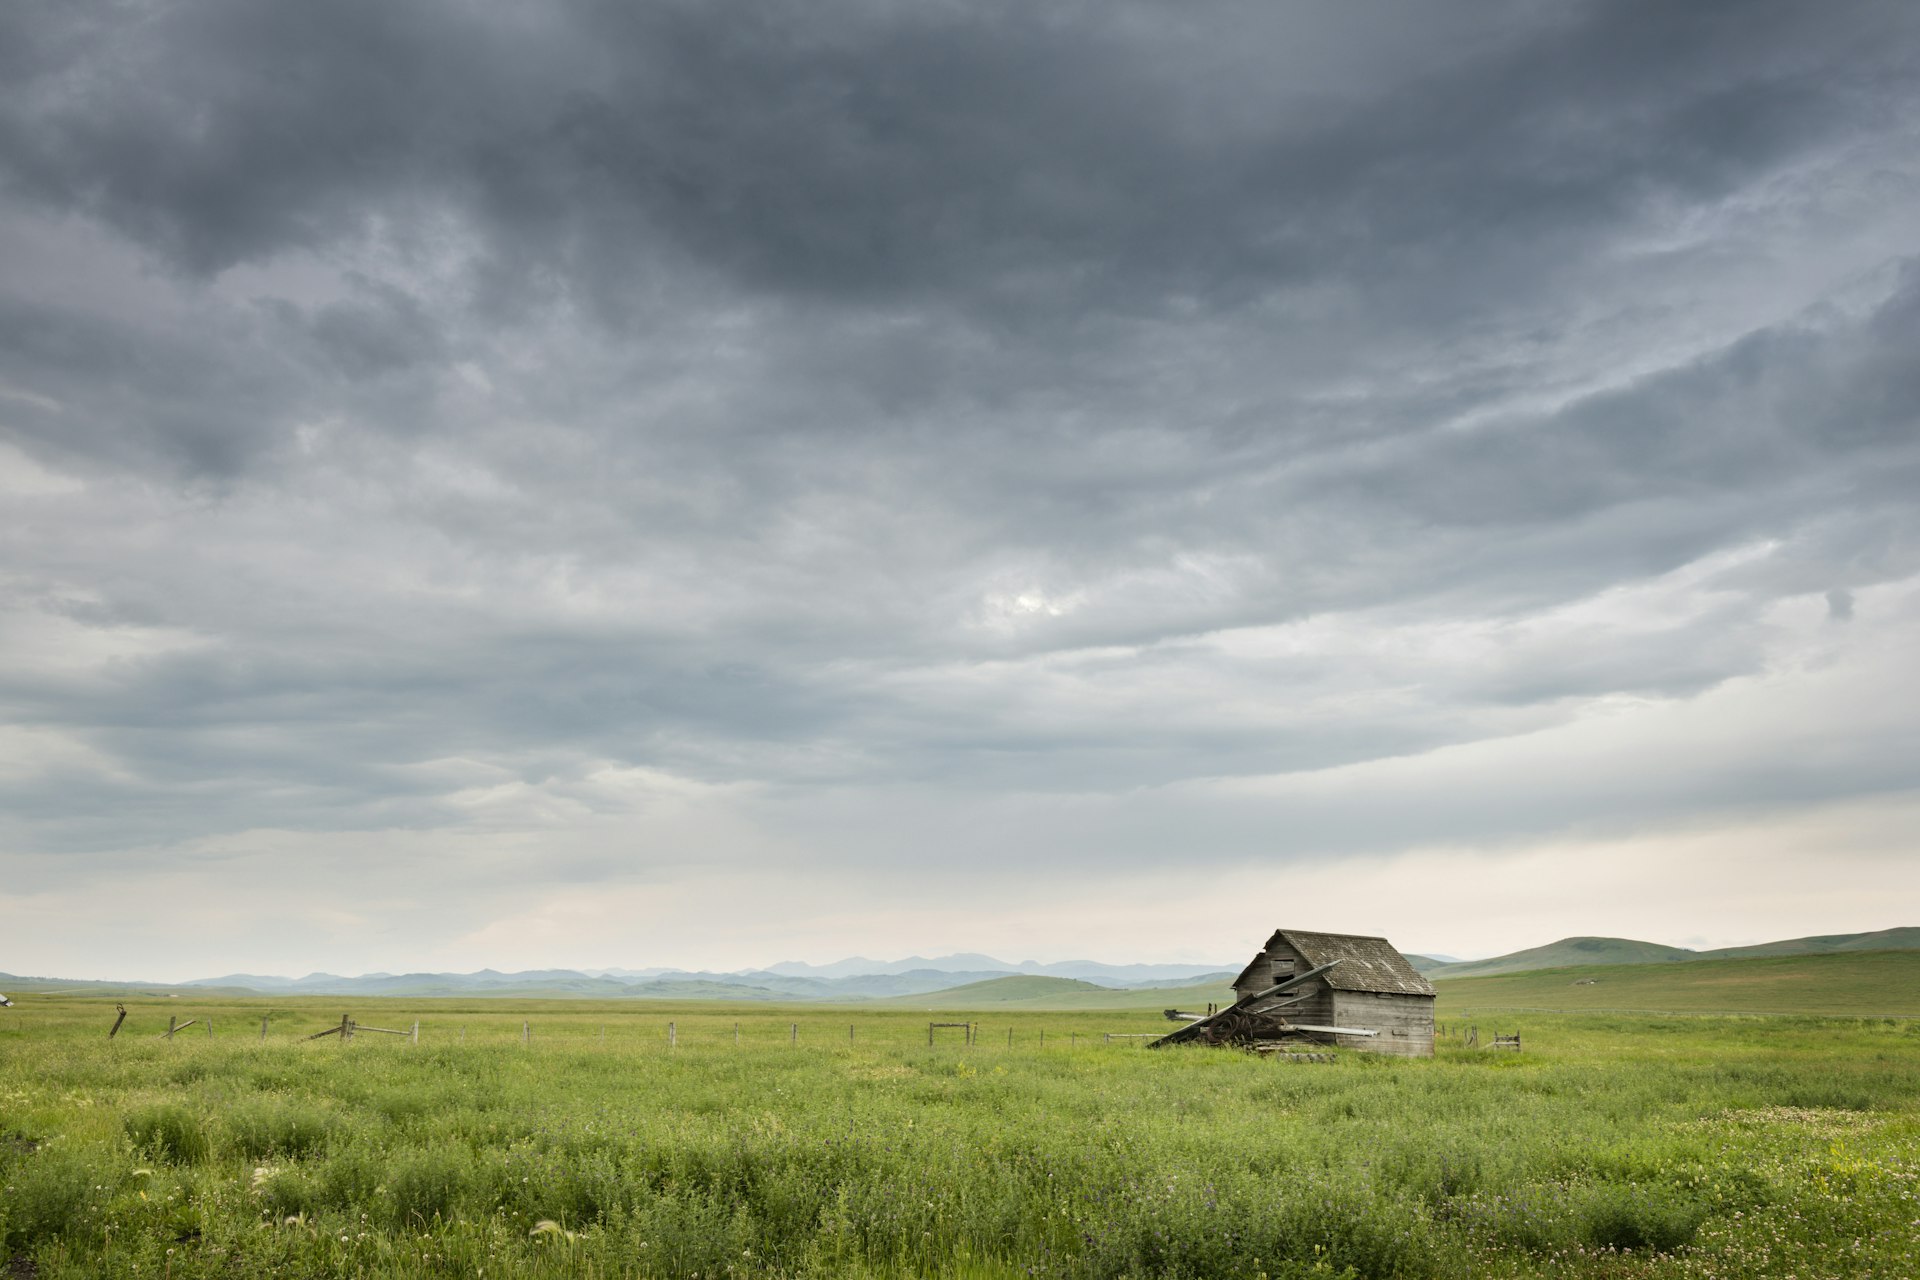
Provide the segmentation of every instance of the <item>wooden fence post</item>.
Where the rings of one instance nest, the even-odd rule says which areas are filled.
[[[419,1039],[419,1022],[416,1018],[412,1025],[411,1034],[411,1042],[417,1046]]]
[[[523,1021],[523,1045],[530,1045],[530,1021]]]
[[[740,1024],[736,1020],[733,1030],[733,1039],[736,1049],[740,1042]]]
[[[353,1025],[349,1015],[343,1014],[341,1022],[340,1033],[341,1042],[345,1043],[351,1039],[353,1031]]]
[[[261,1043],[266,1040],[269,1020],[267,1016],[263,1016],[261,1023],[260,1036]]]
[[[116,1005],[117,1015],[115,1022],[109,1032],[109,1039],[114,1038],[127,1016],[127,1012],[123,1004]]]
[[[668,1036],[669,1048],[672,1049],[676,1046],[677,1040],[676,1022],[670,1021],[668,1029]]]
[[[849,1029],[849,1042],[850,1046],[853,1045],[855,1037],[855,1028],[853,1024],[850,1024]]]
[[[790,1044],[797,1047],[797,1023],[793,1023],[790,1029]]]
[[[177,1016],[170,1014],[169,1021],[169,1026],[165,1037],[170,1039],[174,1036],[176,1029]]]
[[[212,1038],[214,1033],[212,1020],[209,1017],[206,1021],[206,1030],[208,1038]]]
[[[1007,1048],[1010,1050],[1013,1044],[1013,1030],[1010,1025],[1007,1031]]]

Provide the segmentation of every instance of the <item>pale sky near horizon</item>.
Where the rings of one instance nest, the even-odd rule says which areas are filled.
[[[1710,947],[1920,923],[1920,7],[1904,3],[1070,4],[773,4],[19,0],[0,16],[0,972],[177,980],[223,974],[764,964],[973,951],[1018,959],[1238,963],[1277,926],[1386,934],[1405,950],[1483,956],[1586,933]]]

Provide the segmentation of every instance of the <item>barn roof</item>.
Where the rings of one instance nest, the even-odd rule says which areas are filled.
[[[1268,940],[1262,954],[1283,942],[1295,949],[1313,968],[1340,961],[1319,979],[1337,990],[1435,996],[1434,988],[1387,939],[1382,937],[1347,935],[1280,929]]]

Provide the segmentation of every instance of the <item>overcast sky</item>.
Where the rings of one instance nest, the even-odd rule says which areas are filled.
[[[1704,947],[1920,921],[1920,5],[1775,3],[755,3],[12,0],[0,28],[0,971],[78,976],[760,963],[983,950],[1007,958],[1240,962],[1276,925],[1387,934],[1405,949],[1477,956],[1587,933]]]

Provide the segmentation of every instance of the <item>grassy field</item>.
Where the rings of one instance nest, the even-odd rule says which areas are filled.
[[[1920,1274],[1920,1021],[1501,1014],[1497,1029],[1523,1032],[1522,1055],[1443,1045],[1431,1062],[1343,1055],[1333,1064],[1292,1064],[1213,1050],[1150,1052],[1104,1035],[1165,1029],[1154,1011],[982,1010],[973,1047],[949,1030],[929,1049],[926,1010],[558,1002],[353,1002],[362,1023],[421,1030],[420,1043],[365,1033],[349,1044],[298,1038],[339,1021],[340,1001],[141,1001],[110,1044],[111,1001],[30,995],[0,1017],[0,1253],[15,1276],[784,1276],[1911,1277]],[[157,1038],[168,1017],[212,1019],[216,1034]]]
[[[1434,980],[1444,1005],[1569,1010],[1628,1010],[1682,1012],[1824,1013],[1858,1016],[1920,1015],[1920,951],[1885,951],[1550,969],[1496,976]]]

